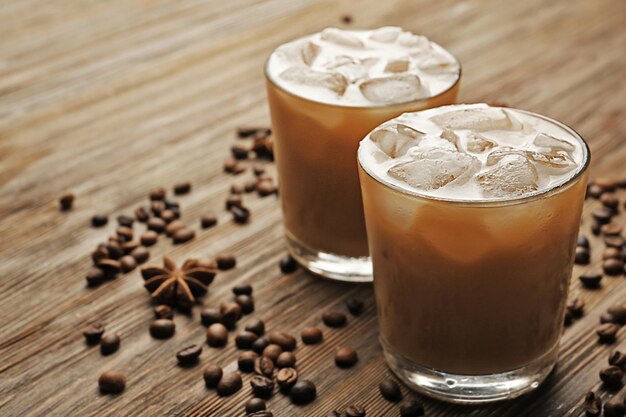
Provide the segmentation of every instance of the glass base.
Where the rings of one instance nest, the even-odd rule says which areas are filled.
[[[292,257],[302,266],[311,272],[322,277],[345,282],[370,282],[374,279],[370,257],[347,257],[315,250],[308,247],[287,235],[286,237],[288,250]]]
[[[462,404],[479,404],[511,399],[536,389],[547,377],[555,366],[558,353],[558,344],[545,355],[525,366],[511,371],[485,375],[461,375],[448,373],[421,366],[410,361],[396,352],[380,337],[388,367],[410,388],[426,395],[443,401]]]

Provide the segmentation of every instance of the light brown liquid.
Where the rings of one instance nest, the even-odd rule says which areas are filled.
[[[275,143],[274,148],[280,183],[280,191],[285,227],[288,235],[310,248],[320,251],[348,257],[361,257],[369,255],[358,177],[356,155],[359,141],[377,125],[402,113],[455,103],[459,87],[458,82],[449,90],[438,96],[409,103],[379,107],[351,107],[334,105],[311,101],[286,92],[267,79],[267,88]]]
[[[360,168],[361,181],[374,274],[380,329],[383,339],[398,353],[414,363],[436,370],[465,375],[477,375],[502,372],[519,368],[554,350],[560,336],[587,178],[586,173],[563,187],[545,195],[512,203],[470,204],[440,201],[407,194],[380,183]]]

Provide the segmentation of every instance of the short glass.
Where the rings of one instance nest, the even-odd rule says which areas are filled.
[[[563,184],[531,196],[502,201],[454,201],[430,197],[404,190],[380,181],[360,163],[359,170],[370,251],[373,263],[375,288],[382,345],[387,363],[395,374],[415,390],[445,401],[460,403],[481,403],[513,398],[538,387],[555,366],[586,187],[589,149],[584,140],[572,129],[552,119],[526,112],[555,124],[569,132],[580,141],[584,151],[584,158],[575,176]]]
[[[361,107],[331,104],[311,100],[284,89],[273,80],[266,63],[265,72],[268,98],[271,114],[273,136],[287,246],[290,253],[301,265],[317,275],[341,281],[358,282],[372,281],[372,268],[369,256],[357,166],[355,159],[359,141],[376,126],[405,112],[421,110],[455,103],[460,85],[460,68],[455,82],[450,88],[435,96],[409,102]]]

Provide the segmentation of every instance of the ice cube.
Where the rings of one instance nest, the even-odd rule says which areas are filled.
[[[576,150],[575,146],[569,142],[544,133],[539,133],[535,137],[533,142],[535,146],[543,148],[547,148],[553,151],[564,151],[570,154]]]
[[[351,47],[360,48],[364,47],[363,42],[355,35],[347,31],[342,30],[335,28],[327,28],[322,31],[320,36],[322,40],[334,43],[339,45]]]
[[[403,58],[388,60],[386,65],[384,71],[390,73],[400,73],[408,71],[410,62],[408,57],[401,57]]]
[[[433,53],[426,56],[422,56],[419,60],[418,68],[422,70],[428,72],[435,72],[440,73],[446,71],[457,71],[458,69],[456,62],[449,57],[445,55],[438,53]]]
[[[380,60],[378,57],[368,57],[361,59],[361,62],[365,67],[370,68],[377,64]]]
[[[470,129],[476,131],[502,130],[513,129],[513,122],[503,110],[499,108],[487,107],[475,107],[458,110],[454,110],[433,116],[429,119],[441,127],[445,127],[453,129]]]
[[[402,32],[402,29],[399,27],[393,27],[382,27],[373,31],[369,38],[374,41],[384,43],[388,43],[395,42],[398,37]]]
[[[370,135],[370,139],[384,152],[391,158],[395,158],[404,155],[408,149],[419,144],[420,141],[424,133],[402,124],[393,125],[385,126],[374,131]]]
[[[476,132],[470,132],[467,136],[466,147],[469,152],[478,153],[482,153],[497,146],[497,144],[491,140],[484,137]]]
[[[426,191],[438,189],[451,183],[462,184],[471,178],[480,168],[480,163],[477,158],[470,155],[446,149],[437,148],[433,148],[417,153],[412,153],[412,156],[417,159],[412,161],[399,163],[388,170],[389,175],[400,180],[405,182],[415,188]]]
[[[287,69],[279,75],[282,79],[310,86],[327,88],[335,92],[339,95],[343,95],[348,83],[346,79],[342,74],[317,71],[301,66],[295,66]]]
[[[519,149],[508,147],[500,147],[489,154],[486,160],[486,164],[490,166],[494,165],[504,158],[511,155],[519,155],[535,163],[540,167],[553,170],[545,172],[554,172],[554,170],[572,169],[577,166],[568,154],[557,151],[545,152],[547,153]],[[559,173],[563,173],[561,170]]]
[[[349,83],[353,83],[365,78],[368,74],[367,70],[359,59],[345,55],[339,55],[324,64],[324,68],[333,70],[345,76]]]
[[[403,32],[398,35],[397,43],[402,46],[407,48],[411,48],[430,49],[430,41],[426,37],[418,35],[413,34],[409,32]]]
[[[452,144],[453,144],[456,150],[459,150],[459,139],[455,132],[452,130],[445,128],[444,128],[440,136],[441,138],[446,140]]]
[[[510,155],[500,160],[494,167],[476,176],[476,181],[481,187],[485,196],[490,197],[517,197],[538,190],[538,174],[534,165],[526,158],[520,155]]]
[[[301,51],[301,55],[303,62],[307,65],[312,65],[315,59],[319,54],[321,50],[320,46],[312,42],[306,42],[302,47]]]
[[[399,103],[418,99],[423,97],[425,93],[420,80],[415,74],[406,74],[404,75],[398,75],[376,78],[372,78],[364,82],[360,85],[360,89],[363,95],[369,100],[376,103]]]

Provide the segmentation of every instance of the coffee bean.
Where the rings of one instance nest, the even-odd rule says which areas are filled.
[[[139,247],[135,248],[130,254],[136,261],[138,264],[142,264],[146,262],[149,258],[150,256],[150,252],[144,247]]]
[[[260,338],[255,341],[252,346],[252,350],[255,352],[260,355],[263,354],[265,348],[270,345],[270,343],[268,339],[264,337]]]
[[[265,347],[266,348],[262,351],[263,356],[270,358],[274,363],[278,358],[278,357],[283,351],[283,350],[279,345],[275,344],[270,344]]]
[[[125,389],[126,383],[126,378],[121,372],[110,370],[111,371],[106,371],[99,376],[98,382],[99,388],[102,393],[115,394],[121,393]]]
[[[600,316],[600,322],[603,323],[617,323],[617,322],[614,316],[607,312],[603,312]]]
[[[175,184],[173,188],[174,194],[179,195],[186,194],[190,192],[191,190],[191,183],[186,181],[187,182],[180,182]]]
[[[274,331],[268,335],[270,343],[279,345],[283,351],[292,351],[296,349],[297,344],[297,340],[293,336],[288,333],[281,331]]]
[[[305,380],[298,380],[293,386],[290,391],[289,394],[291,400],[294,404],[301,405],[307,404],[313,401],[316,397],[316,387],[311,381]]]
[[[283,368],[278,371],[276,377],[276,381],[279,387],[280,391],[284,393],[288,393],[297,381],[298,379],[298,375],[297,371],[293,368]]]
[[[402,393],[398,384],[396,381],[390,378],[382,380],[379,385],[379,389],[383,397],[388,401],[393,402],[399,402],[402,398]]]
[[[602,258],[603,260],[610,259],[621,259],[621,251],[617,248],[611,247],[607,247],[609,248],[605,248],[602,254]]]
[[[91,257],[94,264],[95,266],[100,260],[104,259],[108,259],[109,257],[109,253],[107,248],[103,245],[104,246],[97,248],[93,253],[92,251]]]
[[[67,211],[71,209],[72,209],[75,198],[75,195],[72,193],[64,193],[59,199],[60,210],[63,211]]]
[[[179,230],[183,229],[187,227],[185,223],[183,221],[179,220],[175,220],[171,222],[165,227],[165,232],[167,236],[172,236]]]
[[[237,322],[241,317],[242,315],[241,307],[235,302],[225,302],[220,304],[221,323],[227,327],[233,329]]]
[[[587,288],[598,288],[600,285],[602,278],[602,274],[594,273],[585,273],[579,276],[579,278],[583,286]]]
[[[248,223],[249,219],[250,219],[251,213],[249,209],[245,207],[233,207],[229,209],[229,210],[233,216],[233,219],[236,223],[240,224],[244,224]]]
[[[166,222],[162,219],[158,217],[151,217],[147,222],[147,226],[149,230],[152,230],[158,233],[162,233],[165,229],[166,225]]]
[[[338,367],[343,368],[348,368],[354,366],[358,360],[358,356],[356,351],[352,348],[344,347],[345,348],[340,348],[336,351],[335,356],[335,362]]]
[[[411,398],[404,401],[400,406],[400,417],[418,417],[424,415],[424,408],[421,402],[413,398]]]
[[[231,269],[235,267],[236,265],[236,258],[234,254],[230,253],[220,253],[216,258],[217,265],[219,269],[223,271]]]
[[[96,323],[89,326],[83,330],[83,335],[85,339],[87,344],[92,345],[98,344],[100,341],[105,329],[103,325],[99,323]]]
[[[166,196],[166,190],[162,187],[156,187],[150,191],[149,198],[149,199],[153,201],[157,201],[164,200]]]
[[[341,312],[337,311],[330,311],[323,313],[322,318],[325,325],[332,328],[339,328],[345,326],[347,323],[347,318],[345,314]]]
[[[124,241],[128,241],[132,240],[133,236],[133,229],[129,227],[121,226],[119,226],[116,230],[116,234]]]
[[[248,331],[243,331],[236,336],[235,341],[236,345],[238,349],[246,350],[251,349],[254,342],[258,337],[258,335],[252,332]]]
[[[599,236],[601,232],[601,224],[594,220],[592,223],[591,227],[591,231],[594,236]]]
[[[255,373],[269,377],[272,377],[274,372],[275,366],[273,360],[267,356],[263,355],[258,357],[255,361],[254,369]]]
[[[323,333],[319,328],[315,327],[305,327],[301,332],[301,338],[304,344],[309,345],[316,344],[321,342],[323,338]]]
[[[267,410],[261,410],[263,411],[253,412],[255,413],[246,414],[246,416],[244,417],[272,417],[274,416],[272,412]]]
[[[109,255],[108,258],[116,260],[118,259],[125,254],[118,242],[113,241],[109,241],[105,246],[107,251]]]
[[[588,249],[590,248],[590,244],[588,239],[584,234],[583,236],[582,234],[578,236],[577,245],[578,246],[584,247]]]
[[[274,388],[274,381],[262,375],[254,375],[250,380],[250,384],[253,392],[255,396],[266,399],[272,396]]]
[[[102,269],[96,268],[90,268],[87,273],[86,276],[87,285],[91,287],[92,287],[96,286],[100,284],[104,281],[106,277],[104,272]]]
[[[254,333],[257,336],[261,336],[264,334],[265,330],[265,326],[263,321],[259,319],[253,318],[246,324],[245,329],[246,331]]]
[[[134,257],[130,255],[124,255],[120,260],[121,267],[122,271],[126,273],[131,271],[135,269],[137,267],[137,263]]]
[[[603,188],[596,184],[589,184],[588,187],[587,191],[587,195],[595,199],[599,199],[600,197],[604,192]]]
[[[575,297],[567,302],[566,306],[567,310],[571,312],[574,317],[578,318],[582,316],[584,312],[584,308],[585,304],[583,299],[580,297]]]
[[[216,225],[218,221],[217,217],[213,214],[206,214],[201,217],[201,227],[205,229],[210,228]]]
[[[605,385],[610,388],[618,388],[622,386],[622,379],[624,375],[624,371],[616,365],[610,365],[600,370],[599,374],[600,378]]]
[[[172,309],[170,306],[166,305],[158,305],[153,308],[155,318],[160,319],[173,319],[174,314]]]
[[[575,264],[580,265],[585,265],[589,264],[590,260],[590,253],[588,249],[580,246],[577,246],[575,250]]]
[[[296,362],[296,356],[291,352],[281,352],[275,362],[277,367],[280,368],[295,368]]]
[[[151,230],[149,230],[145,232],[140,236],[140,241],[142,245],[147,247],[152,246],[158,241],[158,235],[155,231]]]
[[[173,320],[169,319],[155,319],[150,325],[149,329],[152,337],[158,339],[164,339],[169,338],[173,336],[175,332],[175,324]]]
[[[602,408],[602,404],[600,398],[596,397],[595,392],[589,391],[585,397],[584,403],[585,415],[588,417],[596,417],[600,416]]]
[[[238,127],[236,133],[239,138],[260,137],[267,137],[271,135],[271,128],[253,127]]]
[[[617,259],[611,258],[612,259],[607,259],[602,262],[603,272],[608,275],[613,276],[619,275],[623,273],[624,266],[624,262],[621,261],[621,259]]]
[[[249,351],[245,351],[240,354],[238,358],[238,367],[241,372],[248,373],[254,371],[255,362],[258,356],[255,352]]]
[[[191,365],[197,363],[200,355],[202,351],[202,346],[200,345],[193,344],[186,347],[176,353],[176,357],[178,361],[181,365],[186,366]]]
[[[605,193],[600,197],[600,201],[604,207],[608,208],[614,211],[618,209],[619,205],[619,199],[614,195],[616,194],[609,193]]]
[[[615,223],[609,223],[602,226],[601,227],[601,233],[606,236],[619,236],[621,235],[623,231],[623,227],[622,226]]]
[[[568,326],[572,324],[574,318],[573,317],[572,313],[568,310],[566,308],[564,316],[564,326]]]
[[[610,209],[606,207],[600,207],[593,210],[592,215],[594,219],[597,223],[601,225],[609,223],[614,214],[614,212]]]
[[[621,249],[624,247],[625,241],[623,237],[621,236],[605,236],[603,239],[604,244],[608,247],[612,247],[616,248]]]
[[[117,333],[107,333],[102,335],[100,341],[100,348],[101,354],[106,355],[112,354],[118,350],[120,346],[121,340]]]
[[[265,197],[276,193],[277,192],[277,188],[269,181],[259,181],[257,185],[256,190],[259,196],[261,197]]]
[[[134,222],[134,218],[123,214],[117,217],[117,219],[118,225],[130,228],[132,228]]]
[[[217,385],[217,392],[219,396],[228,396],[233,394],[240,390],[242,386],[242,380],[241,375],[237,372],[231,372],[227,373],[224,373]]]
[[[248,295],[248,296],[252,295],[253,289],[251,285],[247,284],[239,284],[232,288],[233,293],[236,295]]]
[[[173,236],[173,242],[177,244],[180,243],[184,243],[194,238],[195,236],[195,232],[194,230],[187,227],[185,227],[176,231]]]
[[[353,316],[358,316],[362,313],[364,306],[364,302],[361,300],[357,298],[352,297],[352,298],[347,299],[345,303],[348,310]]]
[[[610,178],[602,178],[602,177],[595,180],[594,183],[599,186],[602,187],[605,192],[613,192],[616,190],[617,186],[617,182],[614,180]]]
[[[102,270],[108,280],[116,277],[121,271],[121,264],[119,261],[111,259],[102,259],[95,265]]]
[[[220,310],[216,308],[206,307],[200,313],[201,317],[201,321],[204,326],[209,326],[215,323],[221,323],[221,315]]]
[[[619,366],[622,370],[626,370],[626,354],[623,353],[617,350],[616,349],[609,357],[609,361],[607,362],[611,365]]]
[[[219,323],[214,323],[207,328],[206,337],[208,345],[212,347],[221,347],[227,344],[228,336],[228,330],[223,324]]]
[[[235,301],[241,308],[241,312],[244,314],[249,314],[253,312],[254,310],[254,301],[252,297],[248,295],[239,295],[235,297]]]
[[[596,332],[599,338],[600,343],[611,343],[615,341],[617,332],[619,331],[619,325],[612,323],[605,323],[596,327]]]
[[[620,259],[624,262],[626,263],[626,247],[623,247],[620,254]]]
[[[212,364],[205,366],[203,373],[203,378],[207,387],[210,388],[215,388],[221,379],[223,374],[222,370],[219,366]]]
[[[294,258],[289,255],[287,255],[282,258],[281,259],[279,264],[281,272],[285,274],[289,274],[295,272],[298,268],[299,266],[297,262]]]
[[[626,413],[626,407],[623,400],[619,398],[615,397],[604,404],[604,417],[624,417]]]
[[[364,407],[357,405],[352,405],[348,407],[347,407],[345,411],[345,413],[346,417],[365,417],[366,415],[366,411]]]
[[[252,398],[246,402],[244,408],[245,406],[245,412],[248,413],[255,413],[257,412],[266,410],[266,404],[264,400],[259,398]]]
[[[608,313],[614,318],[616,323],[622,325],[626,324],[626,305],[624,304],[618,304],[610,306],[607,310],[607,314]]]
[[[238,168],[238,163],[235,159],[231,158],[229,158],[223,162],[223,170],[228,173],[235,173],[235,172]]]
[[[120,246],[125,254],[129,254],[138,247],[140,246],[140,245],[139,241],[135,240],[130,240],[132,241],[127,241],[120,244]]]
[[[95,214],[91,219],[91,225],[94,227],[101,227],[107,224],[108,222],[108,218],[106,215],[102,214]]]

